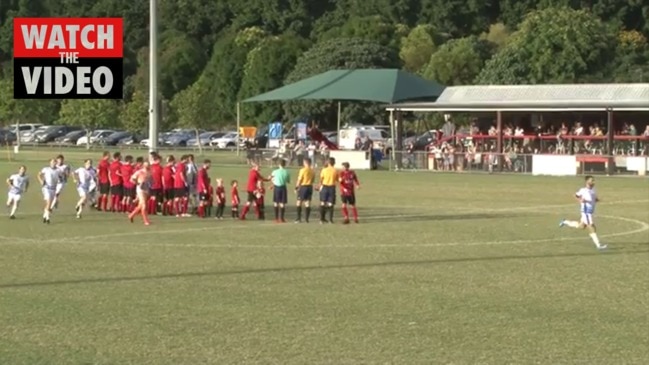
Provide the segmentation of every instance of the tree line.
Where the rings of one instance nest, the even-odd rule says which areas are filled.
[[[334,68],[401,68],[445,85],[612,82],[647,82],[649,78],[649,2],[633,0],[305,0],[159,0],[159,96],[162,113],[161,126],[215,129],[231,126],[235,123],[237,101]],[[148,2],[127,0],[2,0],[0,4],[0,19],[9,19],[0,25],[0,124],[20,122],[59,123],[78,125],[88,128],[111,127],[145,133],[148,119]],[[12,18],[43,16],[124,16],[124,100],[13,100]],[[324,125],[335,123],[337,110],[332,102],[247,103],[241,109],[243,125],[258,125],[275,120],[288,120],[308,116]],[[343,120],[353,122],[386,122],[381,106],[370,103],[343,103]]]

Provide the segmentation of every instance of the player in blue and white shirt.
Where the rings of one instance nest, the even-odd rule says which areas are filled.
[[[43,168],[38,175],[38,179],[42,187],[43,200],[45,204],[44,206],[43,223],[50,224],[50,215],[53,205],[52,203],[56,194],[56,187],[60,180],[60,171],[57,167],[57,163],[55,159],[49,160],[49,166]]]
[[[599,199],[594,188],[595,183],[593,176],[585,176],[586,186],[577,191],[575,195],[580,205],[580,212],[581,216],[580,221],[576,221],[562,220],[560,223],[560,227],[567,226],[573,228],[581,229],[588,228],[589,232],[589,235],[598,249],[603,249],[607,248],[607,245],[602,245],[597,235],[593,216],[594,214],[596,205]]]
[[[59,181],[56,186],[55,195],[52,204],[52,209],[57,208],[60,195],[64,189],[64,188],[67,183],[67,181],[71,174],[71,169],[69,165],[65,163],[64,155],[58,155],[56,158],[56,167],[59,172]]]
[[[87,169],[90,175],[91,179],[87,196],[87,201],[91,203],[91,206],[95,207],[96,205],[96,196],[98,184],[97,179],[97,171],[92,165]]]
[[[77,213],[77,218],[81,218],[82,211],[88,200],[89,193],[91,185],[93,178],[91,174],[90,169],[92,169],[92,161],[88,159],[84,161],[84,166],[79,168],[74,171],[73,176],[76,186],[79,197],[78,201],[75,208]]]
[[[15,214],[22,196],[27,190],[29,186],[29,180],[26,174],[26,168],[24,165],[19,167],[18,173],[11,175],[6,181],[9,188],[8,195],[7,203],[7,207],[10,208],[10,219],[15,219]]]

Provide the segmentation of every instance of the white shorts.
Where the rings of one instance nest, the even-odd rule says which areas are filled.
[[[593,214],[589,213],[583,213],[582,211],[581,216],[581,218],[580,223],[581,223],[588,226],[593,225],[594,225]]]
[[[12,192],[8,193],[8,201],[15,202],[19,202],[21,199],[21,194],[19,193],[10,193]]]
[[[97,184],[93,181],[92,181],[89,186],[88,191],[89,192],[94,192],[97,188]]]
[[[56,194],[56,188],[54,187],[43,187],[42,189],[43,199],[47,201],[52,201],[54,198]]]
[[[85,198],[88,194],[88,188],[80,186],[78,188],[77,186],[77,191],[80,198]]]
[[[61,193],[65,186],[65,183],[59,183],[56,185],[55,194],[58,195]]]

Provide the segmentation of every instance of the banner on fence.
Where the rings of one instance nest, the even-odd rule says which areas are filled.
[[[283,132],[283,126],[281,122],[274,122],[269,124],[269,128],[268,137],[269,138],[268,145],[271,148],[275,148],[279,147],[279,143],[282,138]]]

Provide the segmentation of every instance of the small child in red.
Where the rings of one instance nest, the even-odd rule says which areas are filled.
[[[225,189],[223,185],[223,179],[216,179],[216,186],[214,194],[214,198],[216,205],[216,210],[215,219],[223,219],[223,216],[226,203],[226,196]]]
[[[254,193],[255,193],[256,200],[255,202],[257,209],[257,216],[258,220],[265,220],[265,206],[264,202],[265,190],[262,179],[257,182],[257,188]]]
[[[238,184],[237,180],[233,180],[231,183],[232,188],[231,189],[231,206],[232,218],[234,219],[238,219],[239,217],[238,213],[240,201],[238,191]]]

